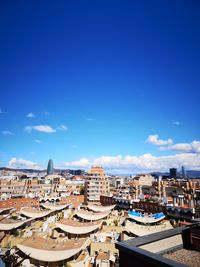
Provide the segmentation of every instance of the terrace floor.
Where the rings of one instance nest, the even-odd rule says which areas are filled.
[[[184,264],[190,267],[199,267],[200,265],[200,251],[197,251],[182,249],[166,254],[163,255],[163,257],[173,260],[179,263]]]

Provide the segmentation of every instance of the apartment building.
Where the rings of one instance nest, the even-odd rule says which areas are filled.
[[[93,166],[90,171],[85,177],[85,196],[84,201],[87,205],[88,202],[100,202],[100,195],[105,195],[109,194],[110,190],[109,189],[109,181],[107,176],[105,173],[103,168],[98,166]]]

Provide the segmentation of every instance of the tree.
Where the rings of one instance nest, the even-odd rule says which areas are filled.
[[[84,186],[80,186],[80,194],[83,195],[84,195],[85,189],[85,187]]]

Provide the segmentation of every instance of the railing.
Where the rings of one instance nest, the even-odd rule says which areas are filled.
[[[198,225],[195,226],[190,228],[190,237],[192,246],[194,250],[196,250],[200,251],[200,226]]]
[[[140,237],[131,240],[120,242],[116,244],[116,248],[119,249],[120,261],[120,266],[122,266],[131,267],[134,261],[134,266],[153,267],[162,267],[160,266],[167,267],[181,267],[186,266],[176,262],[163,257],[159,254],[165,251],[161,251],[158,253],[153,253],[149,251],[143,249],[140,247],[147,245],[166,239],[166,241],[173,236],[182,235],[183,231],[183,230],[187,230],[189,229],[183,226],[184,227],[174,228],[176,229],[166,230],[161,232]],[[168,250],[174,249],[174,247],[170,247],[166,250],[170,251]]]

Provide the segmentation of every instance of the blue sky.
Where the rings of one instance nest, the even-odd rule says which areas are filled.
[[[200,169],[200,125],[199,121],[200,77],[200,21],[199,17],[200,7],[199,1],[57,1],[27,1],[0,1],[0,93],[0,166],[41,168],[46,166],[49,158],[53,158],[56,167],[69,168],[88,168],[93,164],[103,165],[109,172],[122,173],[157,170],[166,170],[170,167],[179,167],[184,164],[188,169]]]

